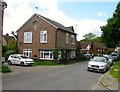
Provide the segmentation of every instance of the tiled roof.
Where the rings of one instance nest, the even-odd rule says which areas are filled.
[[[95,47],[100,48],[106,49],[106,46],[102,43],[92,42],[92,44],[91,45]],[[87,42],[80,42],[80,45],[82,49],[86,49],[86,47],[91,43]]]
[[[90,43],[88,42],[80,42],[80,45],[81,49],[86,49],[87,47]]]
[[[28,22],[35,16],[37,16],[50,24],[58,29],[62,29],[60,30],[71,33],[77,35],[73,30],[74,29],[71,30],[72,27],[66,27],[59,23],[50,19],[35,13],[35,14],[30,17],[17,31],[17,32]]]
[[[106,46],[102,43],[93,42],[93,45],[98,48],[101,48],[106,49]]]
[[[66,27],[61,24],[57,22],[47,18],[38,14],[35,14],[40,17],[41,17],[55,26],[59,29],[63,30],[64,31],[69,32],[75,34],[77,34],[75,32],[70,29],[73,27]]]
[[[7,35],[3,35],[3,36],[7,43],[11,40],[15,40],[16,39],[12,36]]]

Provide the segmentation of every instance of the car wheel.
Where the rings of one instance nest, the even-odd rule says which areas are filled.
[[[8,61],[8,65],[12,65],[11,61]]]
[[[20,62],[22,63],[19,65],[24,66],[24,62]]]

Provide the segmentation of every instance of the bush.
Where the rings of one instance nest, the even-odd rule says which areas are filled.
[[[9,56],[10,56],[10,55],[15,53],[16,52],[12,50],[8,50],[5,54],[5,61],[7,61]]]
[[[65,65],[70,64],[76,63],[75,58],[71,58],[73,59],[63,59],[59,60],[59,64],[67,64]]]
[[[2,68],[2,73],[7,73],[11,72],[10,68],[6,65],[3,65]]]
[[[78,55],[75,59],[76,62],[79,62],[88,60],[89,58],[86,57],[82,55]]]
[[[58,65],[58,63],[57,62],[49,61],[37,60],[35,60],[34,63],[34,65],[40,65],[53,66]]]

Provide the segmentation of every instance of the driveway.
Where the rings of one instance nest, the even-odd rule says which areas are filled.
[[[87,64],[87,62],[80,62],[80,63],[69,65],[64,66],[60,66],[56,67],[57,66],[51,67],[44,67],[38,66],[34,68],[35,67],[22,67],[24,70],[24,68],[29,70],[28,71],[30,72],[25,72],[14,75],[3,76],[3,90],[91,90],[98,81],[103,74],[99,73],[90,72],[86,70]],[[28,69],[33,69],[32,68],[34,69],[31,71]]]

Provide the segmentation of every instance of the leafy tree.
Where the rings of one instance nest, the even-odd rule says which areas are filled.
[[[96,37],[91,41],[96,42],[102,42],[102,40],[101,36],[97,37]]]
[[[96,35],[91,33],[87,33],[89,34],[86,34],[83,36],[86,40],[91,41]]]
[[[102,35],[102,39],[106,44],[107,47],[112,48],[117,47],[115,46],[119,44],[118,43],[120,40],[120,1],[117,5],[115,12],[114,12],[112,17],[107,20],[107,24],[106,25],[101,27]]]
[[[15,40],[11,40],[7,43],[9,44],[3,45],[2,49],[3,47],[2,52],[2,53],[6,60],[8,59],[8,56],[14,53],[17,53],[17,41]]]

